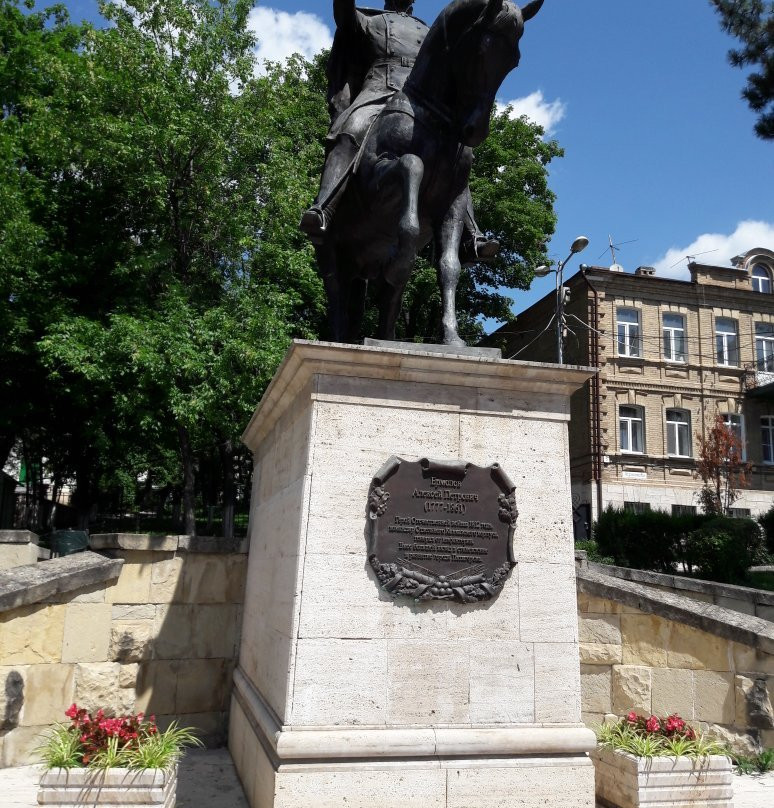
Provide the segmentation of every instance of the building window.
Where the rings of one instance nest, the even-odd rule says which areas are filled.
[[[666,414],[667,438],[667,451],[668,455],[678,457],[691,457],[692,453],[691,448],[690,414],[687,411],[678,409],[667,409]]]
[[[620,448],[622,452],[633,453],[644,453],[644,441],[643,408],[635,406],[619,406],[619,413]]]
[[[774,464],[774,416],[763,416],[761,419],[761,441],[763,462],[767,464]]]
[[[685,343],[685,334],[684,319],[682,315],[670,313],[663,314],[663,331],[664,357],[666,361],[681,362],[686,362]]]
[[[763,371],[774,372],[774,325],[770,323],[755,323],[756,366],[759,371]]]
[[[767,268],[764,265],[758,264],[752,268],[752,291],[769,294],[772,290],[771,277]]]
[[[629,309],[619,308],[617,311],[617,330],[618,356],[636,357],[640,357],[640,334],[639,315],[637,309]]]
[[[739,362],[737,327],[736,321],[729,318],[716,318],[715,323],[716,341],[717,361],[719,365],[732,366],[738,366]]]
[[[751,510],[748,508],[728,508],[728,515],[732,518],[751,518]]]
[[[682,516],[695,515],[697,512],[697,507],[694,505],[688,505],[672,504],[671,508],[671,512],[673,516]]]
[[[745,461],[746,457],[743,416],[738,414],[728,413],[721,413],[725,425],[736,437],[739,442],[741,459]]]
[[[636,513],[643,513],[650,512],[651,508],[650,503],[644,502],[624,501],[624,510],[629,512]]]

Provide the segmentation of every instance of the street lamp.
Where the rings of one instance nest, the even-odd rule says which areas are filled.
[[[557,319],[556,328],[557,352],[558,363],[563,365],[563,341],[565,326],[564,306],[565,302],[565,289],[563,285],[563,272],[566,265],[572,256],[584,250],[589,245],[589,239],[584,236],[579,236],[573,242],[570,249],[570,254],[558,266],[556,270],[544,265],[534,270],[534,274],[538,277],[545,277],[552,272],[556,272],[556,315]]]

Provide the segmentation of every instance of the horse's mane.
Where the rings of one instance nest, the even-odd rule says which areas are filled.
[[[429,54],[437,55],[441,51],[448,53],[463,33],[473,25],[487,7],[489,0],[454,0],[444,7],[432,25],[417,55],[415,68],[412,72],[412,79],[421,81],[421,76],[430,64]],[[514,3],[504,0],[501,9],[490,26],[491,30],[502,29],[514,24],[523,25],[519,7]]]

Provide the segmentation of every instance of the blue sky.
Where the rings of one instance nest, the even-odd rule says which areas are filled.
[[[732,256],[758,245],[774,249],[774,142],[762,142],[753,135],[754,116],[740,96],[746,73],[729,65],[725,54],[735,41],[722,32],[710,0],[586,0],[547,0],[542,10],[528,25],[522,43],[522,65],[507,78],[498,95],[503,102],[518,100],[518,108],[547,124],[567,153],[551,167],[551,186],[557,196],[558,227],[549,249],[552,259],[562,260],[577,234],[589,236],[590,247],[567,266],[572,273],[580,262],[609,266],[608,235],[616,242],[637,241],[623,245],[617,259],[630,272],[640,265],[656,265],[660,275],[688,279],[685,261],[671,269],[680,258],[713,249],[700,259],[725,265]],[[260,56],[277,59],[297,50],[308,56],[330,43],[333,24],[331,0],[271,0],[255,8],[250,20],[260,41]],[[553,279],[536,280],[529,292],[515,292],[515,311],[520,310],[553,288]],[[66,3],[74,18],[96,18],[95,0],[72,0]],[[414,13],[431,23],[444,3],[438,0],[417,0]]]

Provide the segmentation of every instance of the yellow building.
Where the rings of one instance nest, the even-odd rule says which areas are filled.
[[[741,437],[746,458],[752,465],[751,484],[734,504],[737,515],[759,515],[774,503],[774,351],[774,252],[758,247],[733,260],[731,268],[689,262],[690,282],[663,278],[646,266],[628,274],[619,267],[584,266],[566,282],[564,362],[599,367],[599,374],[573,397],[570,430],[570,451],[577,538],[608,503],[633,509],[659,509],[676,512],[697,509],[700,484],[695,472],[699,441],[720,414]],[[519,315],[516,323],[504,325],[490,340],[504,346],[503,357],[555,363],[557,355],[555,320],[557,297],[552,292]]]

